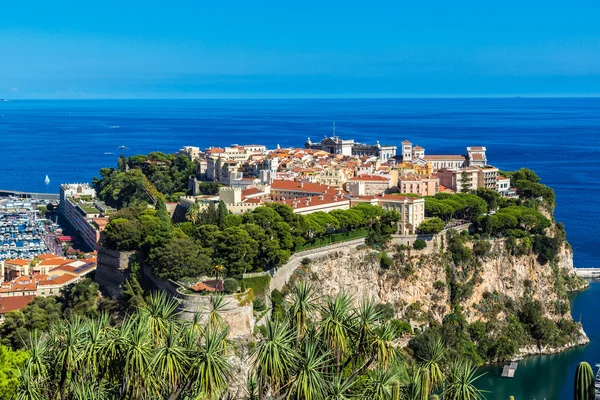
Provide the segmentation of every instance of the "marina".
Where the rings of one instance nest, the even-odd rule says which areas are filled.
[[[45,206],[48,202],[44,200],[35,200],[14,198],[0,199],[0,260],[19,258],[24,259],[33,259],[41,254],[48,253],[50,249],[56,251],[56,247],[51,243],[54,233],[60,232],[59,226],[51,221],[39,215],[38,206]]]

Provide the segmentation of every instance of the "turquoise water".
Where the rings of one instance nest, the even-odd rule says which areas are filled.
[[[515,400],[556,400],[572,399],[573,382],[576,366],[581,361],[586,361],[593,366],[600,361],[600,308],[598,304],[600,297],[600,281],[591,282],[589,289],[573,296],[572,303],[572,315],[575,320],[581,320],[584,328],[590,339],[590,343],[555,355],[529,357],[520,361],[514,379],[500,378],[502,364],[482,369],[488,373],[481,379],[479,387],[492,392],[485,395],[488,400],[508,400],[510,395],[515,396]]]

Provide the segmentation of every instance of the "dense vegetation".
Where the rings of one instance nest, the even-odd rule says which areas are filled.
[[[316,399],[422,400],[437,392],[449,399],[473,400],[482,398],[482,394],[474,385],[477,379],[476,368],[467,360],[450,358],[440,340],[431,341],[416,349],[413,356],[401,350],[394,341],[400,333],[389,320],[385,308],[365,299],[354,307],[354,299],[342,292],[333,297],[319,298],[309,285],[302,284],[294,288],[287,303],[281,304],[280,312],[257,333],[251,347],[237,345],[227,339],[228,329],[221,319],[220,312],[224,305],[222,296],[213,296],[207,318],[201,323],[199,317],[187,324],[178,319],[177,302],[159,294],[150,294],[129,314],[92,313],[83,317],[76,315],[57,320],[42,331],[30,331],[26,352],[9,352],[12,366],[5,372],[20,379],[6,391],[7,398],[28,399],[107,399],[229,399],[239,394],[246,399]],[[240,376],[235,357],[242,357],[249,366],[249,376]]]
[[[235,276],[243,273],[267,270],[284,264],[293,252],[337,240],[359,237],[371,232],[380,236],[377,240],[385,240],[395,229],[395,223],[400,219],[397,213],[366,204],[362,204],[349,210],[336,210],[329,213],[317,212],[305,216],[294,213],[290,206],[275,203],[260,207],[242,215],[230,215],[222,202],[192,205],[187,214],[188,221],[175,225],[170,222],[163,203],[159,200],[154,210],[140,205],[120,209],[112,218],[105,231],[103,246],[121,251],[138,250],[143,262],[147,263],[160,278],[173,280],[210,274],[216,264],[224,266],[228,276]]]
[[[434,286],[438,292],[448,290],[451,312],[445,315],[441,323],[431,313],[427,314],[422,312],[416,303],[407,308],[407,316],[422,321],[427,321],[431,327],[423,334],[412,339],[410,347],[415,350],[425,342],[441,338],[449,353],[456,357],[466,358],[477,364],[489,361],[509,359],[517,354],[520,348],[527,346],[546,347],[559,347],[575,340],[580,336],[580,326],[570,318],[567,291],[571,278],[555,264],[556,254],[547,254],[555,281],[554,292],[557,296],[557,301],[545,305],[536,299],[534,289],[530,281],[524,281],[525,293],[521,299],[514,299],[497,292],[485,292],[481,301],[473,307],[481,319],[470,324],[466,320],[461,304],[472,296],[475,287],[482,282],[482,264],[487,258],[495,257],[490,240],[476,239],[465,232],[459,233],[449,229],[445,237],[447,248],[443,255],[443,261],[446,265],[446,282],[436,282]],[[550,241],[564,242],[564,235],[558,226],[552,237],[548,237]],[[534,247],[524,248],[522,243],[517,245],[522,255],[538,252]],[[506,249],[500,250],[513,255],[513,245],[510,237],[505,242]],[[399,271],[403,273],[413,273],[408,269],[412,263],[405,262]],[[548,315],[555,316],[552,320]]]
[[[524,168],[514,172],[502,172],[503,175],[511,179],[511,184],[519,190],[519,198],[502,198],[498,192],[485,188],[480,188],[471,192],[454,194],[440,193],[432,197],[425,197],[425,210],[427,219],[419,226],[418,231],[424,234],[441,232],[446,222],[456,219],[472,221],[477,237],[484,238],[507,238],[507,246],[512,254],[516,256],[528,254],[532,250],[539,256],[539,260],[544,264],[549,262],[556,256],[566,237],[562,224],[558,223],[556,230],[549,230],[553,222],[545,216],[551,214],[555,204],[555,198],[553,190],[540,183],[540,179],[533,171]]]
[[[121,156],[118,161],[118,168],[102,168],[100,172],[101,178],[94,178],[93,183],[99,198],[109,205],[119,209],[123,207],[141,204],[154,203],[159,197],[171,201],[177,201],[180,196],[185,195],[188,191],[188,178],[196,174],[196,164],[186,155],[165,154],[158,152],[153,152],[146,155],[133,156],[128,158]]]

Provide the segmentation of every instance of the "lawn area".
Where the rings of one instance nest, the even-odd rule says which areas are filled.
[[[270,295],[269,288],[271,277],[270,275],[266,275],[262,276],[245,278],[241,279],[239,283],[244,282],[246,288],[252,288],[253,290],[254,296],[266,300]]]

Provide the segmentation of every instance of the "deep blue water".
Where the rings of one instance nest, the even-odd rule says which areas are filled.
[[[488,162],[502,169],[533,168],[557,193],[556,217],[565,223],[569,240],[575,250],[575,266],[580,267],[599,267],[600,249],[596,227],[600,225],[598,189],[600,185],[600,176],[594,168],[599,166],[600,142],[600,99],[402,99],[334,100],[121,100],[19,101],[0,103],[0,189],[57,192],[59,183],[90,181],[101,167],[115,165],[118,154],[132,155],[156,150],[173,152],[185,145],[201,146],[258,143],[270,146],[302,146],[308,136],[314,141],[331,133],[332,120],[336,120],[337,134],[342,137],[372,143],[378,140],[383,144],[399,145],[404,138],[425,147],[427,154],[462,154],[466,145],[482,145],[488,147]],[[597,307],[591,300],[599,294],[600,287],[594,287],[574,300],[574,315],[583,314],[584,328],[595,338],[600,334]],[[592,344],[573,356],[593,363],[600,362],[599,349]],[[570,391],[562,392],[566,397],[558,397],[556,388],[526,398],[569,398]],[[564,389],[571,384],[566,375],[563,380],[553,378],[553,387]],[[48,186],[43,183],[46,173],[52,181]],[[540,383],[548,379],[541,374]],[[120,145],[126,146],[128,150],[119,150]]]

